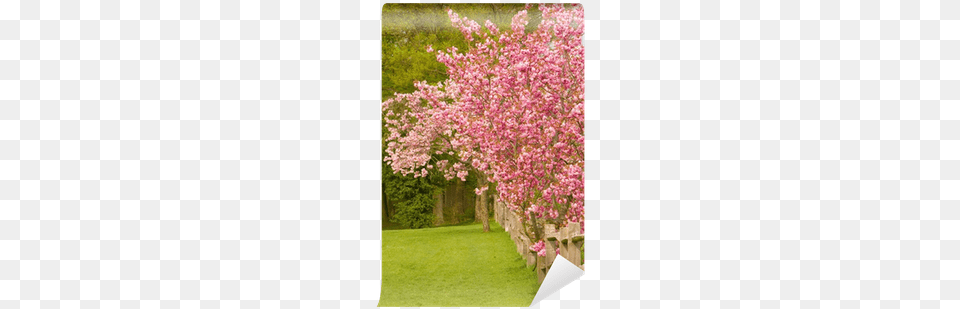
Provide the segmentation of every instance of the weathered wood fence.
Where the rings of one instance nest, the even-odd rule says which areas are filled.
[[[542,282],[546,274],[556,259],[558,249],[560,255],[584,270],[582,249],[583,251],[584,238],[579,224],[572,224],[559,229],[549,223],[545,228],[546,240],[546,257],[538,257],[536,253],[528,249],[534,244],[522,231],[522,224],[516,214],[499,200],[494,203],[494,213],[495,219],[510,235],[516,246],[517,252],[525,258],[528,266],[536,265],[539,281]]]

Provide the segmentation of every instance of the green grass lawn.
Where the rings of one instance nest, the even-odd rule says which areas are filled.
[[[423,229],[383,230],[383,242],[382,287],[379,307],[429,307],[452,306],[469,307],[492,306],[529,306],[539,287],[536,274],[532,267],[527,267],[506,232],[491,219],[491,232],[483,234],[480,223],[475,223]]]

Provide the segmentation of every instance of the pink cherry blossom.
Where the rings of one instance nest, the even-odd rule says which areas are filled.
[[[542,256],[546,256],[546,249],[544,240],[540,240],[534,244],[529,249],[537,253],[537,255]]]
[[[414,93],[399,94],[383,103],[384,125],[387,131],[385,160],[395,172],[420,177],[428,175],[428,170],[435,170],[449,179],[465,179],[469,172],[475,173],[495,184],[500,199],[522,219],[529,237],[543,243],[543,225],[549,222],[556,225],[579,224],[583,229],[584,201],[584,50],[582,42],[584,27],[582,6],[540,5],[542,20],[534,32],[523,32],[530,18],[524,9],[514,16],[509,30],[501,30],[488,20],[483,26],[448,10],[451,22],[470,42],[469,49],[462,52],[455,47],[434,51],[430,45],[427,50],[436,53],[437,60],[446,65],[449,79],[435,85],[417,81]],[[475,190],[479,194],[488,188],[482,187]],[[439,158],[439,154],[446,154],[451,158]]]

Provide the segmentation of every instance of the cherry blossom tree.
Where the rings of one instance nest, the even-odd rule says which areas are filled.
[[[471,172],[477,174],[479,197],[491,184],[496,186],[499,197],[520,217],[529,238],[538,242],[531,248],[543,255],[544,224],[550,223],[560,226],[577,223],[583,228],[584,140],[584,89],[583,10],[579,5],[541,5],[542,21],[532,33],[525,31],[529,19],[527,10],[522,10],[513,17],[510,29],[501,30],[488,20],[482,28],[478,23],[447,11],[453,26],[459,29],[470,44],[470,48],[462,53],[455,46],[439,52],[427,47],[447,67],[448,79],[435,85],[419,82],[414,93],[399,94],[383,103],[385,126],[388,131],[386,161],[395,172],[423,177],[433,170],[451,179],[455,177],[463,179]]]

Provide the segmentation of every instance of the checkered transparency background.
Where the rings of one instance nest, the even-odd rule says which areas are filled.
[[[0,308],[354,308],[375,306],[379,295],[379,3],[358,1],[78,1],[0,1]],[[587,3],[587,275],[539,306],[546,308],[609,307],[676,308],[957,308],[960,303],[960,76],[960,1],[902,1],[628,1]]]

